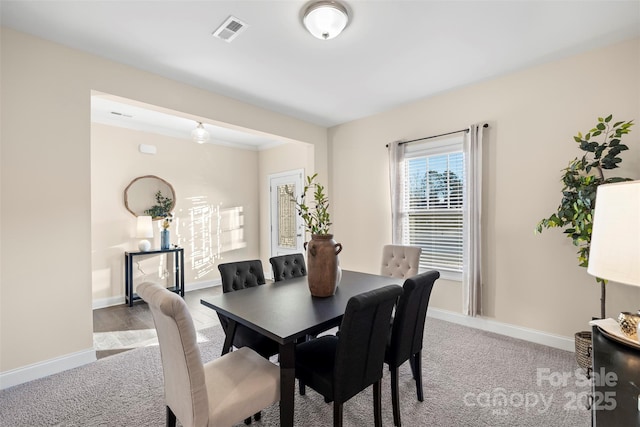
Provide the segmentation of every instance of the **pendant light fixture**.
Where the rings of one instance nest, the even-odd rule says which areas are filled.
[[[210,136],[209,131],[205,130],[203,125],[202,122],[198,122],[198,124],[196,128],[191,132],[191,136],[194,141],[201,144],[206,142],[209,140]]]
[[[303,22],[308,31],[315,37],[324,40],[332,39],[341,33],[348,23],[349,19],[346,7],[338,1],[323,1],[312,2],[305,10],[303,16]]]

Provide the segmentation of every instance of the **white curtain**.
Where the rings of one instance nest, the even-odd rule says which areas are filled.
[[[469,316],[476,316],[482,313],[482,273],[481,269],[482,259],[481,213],[482,209],[482,154],[483,124],[475,124],[470,126],[469,131],[465,136],[463,144],[465,167],[466,203],[464,207],[464,223],[463,257],[464,261],[463,278],[463,309],[465,314]]]
[[[404,188],[403,181],[404,147],[399,140],[388,144],[389,156],[389,168],[390,190],[391,201],[392,223],[392,244],[402,244],[403,206],[403,198]]]

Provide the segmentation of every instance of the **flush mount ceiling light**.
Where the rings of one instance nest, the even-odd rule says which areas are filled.
[[[304,11],[303,20],[304,25],[311,34],[315,37],[324,40],[332,39],[341,33],[348,23],[349,19],[348,13],[344,5],[336,1],[317,1],[310,4]]]
[[[204,129],[202,122],[198,122],[198,124],[196,128],[191,132],[191,136],[194,141],[201,144],[206,142],[208,141],[210,137],[209,132]]]

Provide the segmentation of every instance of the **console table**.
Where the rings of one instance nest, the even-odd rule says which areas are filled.
[[[171,291],[177,293],[184,298],[184,248],[178,248],[152,250],[143,252],[139,251],[125,252],[125,302],[131,307],[134,301],[141,298],[133,292],[133,265],[135,257],[165,254],[173,254],[173,264],[175,269],[174,286],[167,288]]]
[[[622,426],[640,426],[640,412],[638,408],[638,397],[640,393],[640,350],[615,341],[606,337],[597,326],[592,326],[593,363],[593,403],[592,407],[593,425],[597,427]]]

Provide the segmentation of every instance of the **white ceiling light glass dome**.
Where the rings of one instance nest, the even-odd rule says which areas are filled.
[[[304,12],[303,19],[303,24],[314,37],[324,40],[332,39],[341,33],[347,25],[349,20],[348,12],[344,5],[336,1],[316,1],[307,6]]]
[[[205,129],[202,123],[203,122],[198,122],[198,124],[196,128],[191,132],[191,136],[194,141],[198,143],[202,144],[208,141],[210,137],[210,136],[209,132]]]

